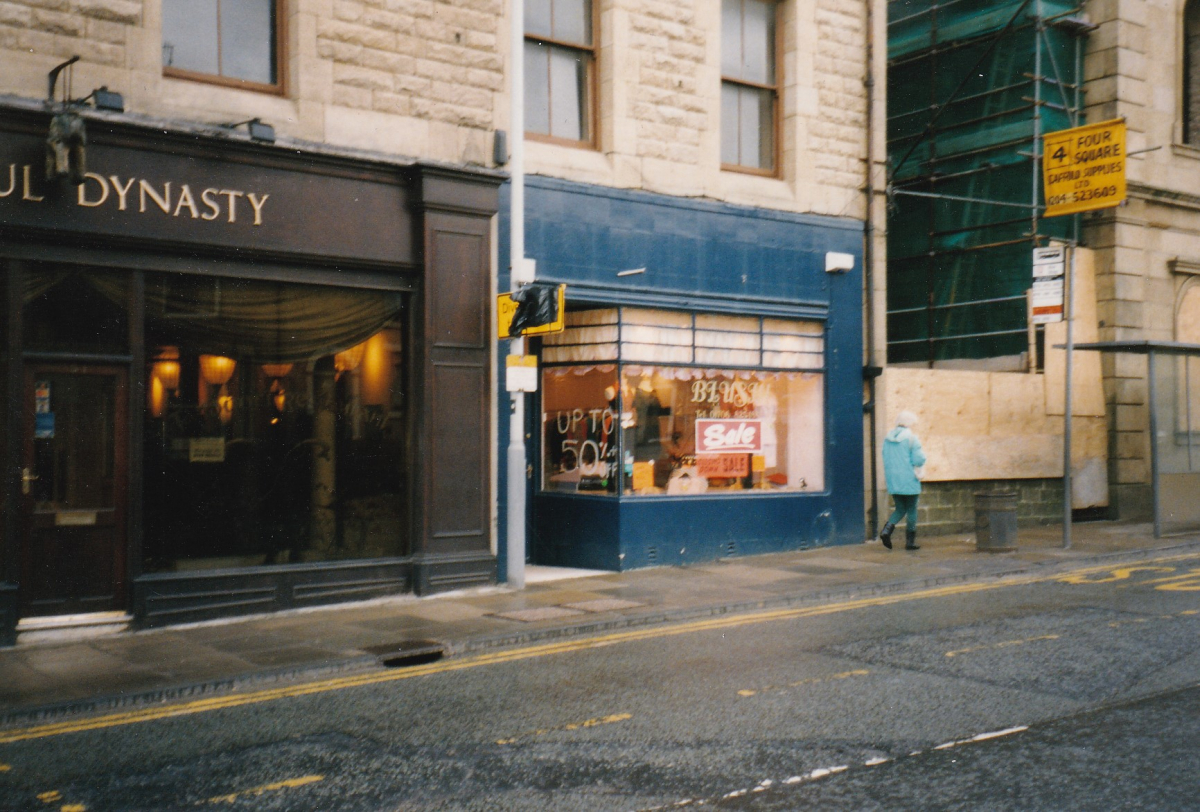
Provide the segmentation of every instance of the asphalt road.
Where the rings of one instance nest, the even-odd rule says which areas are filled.
[[[741,810],[850,809],[868,811],[918,808],[925,810],[1082,810],[1191,810],[1199,808],[1196,761],[1200,748],[1200,689],[1191,688],[1001,734],[984,740],[963,742],[870,765],[834,765],[845,768],[756,787],[708,801],[714,809]]]
[[[914,593],[637,629],[314,683],[249,689],[236,694],[0,731],[0,810],[95,810],[253,809],[258,810],[642,810],[683,805],[754,809],[1015,809],[1200,808],[1196,714],[1200,648],[1200,570],[1194,560],[1085,572],[1050,581],[968,584]]]

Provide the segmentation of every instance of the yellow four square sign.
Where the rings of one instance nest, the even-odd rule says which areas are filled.
[[[1043,173],[1046,207],[1043,216],[1048,217],[1077,213],[1116,206],[1126,198],[1126,127],[1124,118],[1107,121],[1046,134],[1043,138]]]

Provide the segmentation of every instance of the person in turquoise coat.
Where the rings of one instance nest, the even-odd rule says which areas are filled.
[[[915,543],[917,522],[917,505],[921,491],[920,470],[927,460],[920,441],[912,429],[918,423],[916,415],[909,411],[901,411],[896,420],[896,426],[885,438],[882,452],[887,490],[895,504],[895,509],[880,532],[880,539],[886,548],[892,549],[891,536],[901,518],[906,518],[906,550],[916,550],[920,547]]]

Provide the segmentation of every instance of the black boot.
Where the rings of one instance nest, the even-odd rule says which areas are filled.
[[[879,537],[883,545],[888,549],[892,549],[891,536],[895,528],[895,523],[888,521],[883,527],[880,532]]]
[[[916,531],[914,530],[906,530],[906,541],[905,550],[918,550],[921,548],[915,543]]]

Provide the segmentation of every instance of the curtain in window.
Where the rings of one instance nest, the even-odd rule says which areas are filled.
[[[230,356],[258,363],[291,363],[333,354],[364,342],[398,314],[403,305],[402,293],[184,275],[146,274],[145,309],[147,324],[159,342],[183,344],[199,352]],[[105,298],[123,308],[128,304],[128,277],[124,274],[51,270],[27,275],[23,300],[29,302],[45,294],[75,274]]]
[[[362,343],[397,315],[403,304],[402,293],[358,290],[260,281],[199,279],[177,284],[174,278],[162,278],[146,285],[146,321],[160,341],[188,346],[203,352],[229,356],[259,363],[289,363],[329,355]]]

